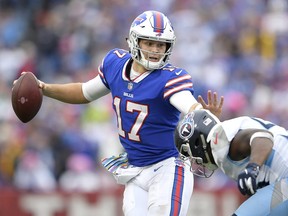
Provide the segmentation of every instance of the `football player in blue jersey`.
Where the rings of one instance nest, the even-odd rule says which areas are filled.
[[[166,216],[170,215],[177,216],[186,216],[193,188],[193,175],[181,160],[174,142],[174,131],[181,113],[186,114],[190,110],[205,108],[211,110],[217,117],[221,114],[223,103],[223,96],[219,100],[217,93],[209,91],[207,104],[201,96],[196,100],[193,95],[194,91],[191,75],[182,68],[175,67],[168,62],[175,43],[176,38],[171,23],[163,13],[156,11],[146,11],[133,20],[127,40],[130,51],[116,48],[108,52],[98,69],[99,75],[85,83],[49,84],[39,81],[44,95],[68,103],[78,104],[91,102],[111,92],[113,106],[117,118],[119,138],[126,152],[116,157],[105,158],[102,162],[106,169],[112,172],[118,183],[125,185],[123,204],[123,209],[125,216]]]
[[[195,174],[204,177],[210,177],[214,170],[218,168],[231,178],[237,181],[240,192],[244,195],[248,195],[249,198],[234,212],[233,216],[288,216],[288,133],[286,129],[268,121],[258,118],[244,116],[220,122],[218,118],[208,111],[204,110],[195,110],[185,115],[178,125],[175,136],[177,147],[184,158],[188,159],[192,164],[191,169]]]

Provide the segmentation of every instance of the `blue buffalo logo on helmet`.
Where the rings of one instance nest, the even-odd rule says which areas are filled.
[[[189,114],[185,116],[185,117],[180,123],[178,127],[178,130],[180,138],[187,141],[193,135],[194,131],[194,121],[193,119],[194,113],[189,113]]]
[[[144,22],[147,18],[146,14],[144,13],[140,15],[133,21],[132,26],[133,27],[139,25]]]

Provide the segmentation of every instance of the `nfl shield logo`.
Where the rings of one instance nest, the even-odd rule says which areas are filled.
[[[127,88],[129,89],[127,90],[132,90],[133,86],[133,83],[129,82]]]

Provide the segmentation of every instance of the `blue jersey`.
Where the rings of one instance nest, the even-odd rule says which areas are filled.
[[[129,76],[132,62],[132,58],[128,51],[120,49],[114,49],[107,54],[99,68],[99,74],[104,84],[111,92],[113,100],[112,104],[117,116],[118,130],[120,141],[128,155],[129,164],[142,167],[156,163],[170,157],[177,157],[179,154],[174,143],[174,130],[179,120],[180,113],[175,107],[170,104],[169,99],[174,93],[184,90],[188,90],[194,93],[191,77],[184,69],[174,67],[168,63],[164,68],[155,70],[151,72],[146,72],[133,80],[130,80]]]

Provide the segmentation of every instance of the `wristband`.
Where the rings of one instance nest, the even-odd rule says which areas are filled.
[[[203,109],[203,107],[199,102],[194,109],[194,110],[198,110]]]

